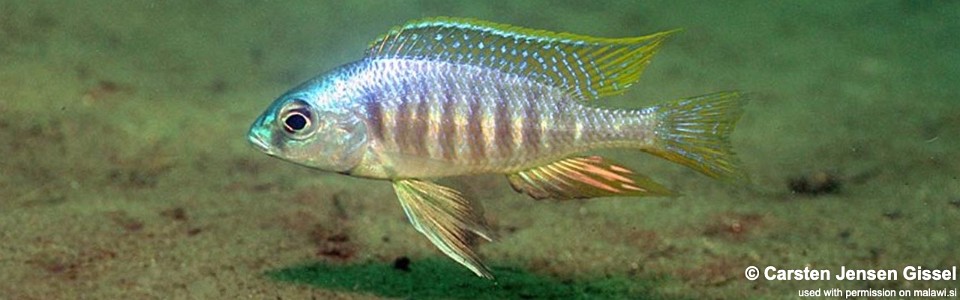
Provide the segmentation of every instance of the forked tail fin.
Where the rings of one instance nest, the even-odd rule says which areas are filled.
[[[743,112],[742,108],[746,101],[739,92],[720,92],[681,100],[657,106],[658,125],[655,130],[656,141],[653,147],[643,150],[684,165],[711,177],[741,183],[748,182],[746,174],[741,170],[739,161],[734,154],[730,140],[730,135]]]

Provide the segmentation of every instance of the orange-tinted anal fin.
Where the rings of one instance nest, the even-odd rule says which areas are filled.
[[[617,196],[666,196],[675,195],[672,191],[648,178],[598,156],[588,157],[571,157],[542,166],[507,175],[513,188],[519,192],[524,193],[536,199],[552,198],[557,200]]]

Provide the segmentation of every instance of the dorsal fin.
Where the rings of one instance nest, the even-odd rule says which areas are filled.
[[[619,38],[603,38],[530,29],[478,20],[440,17],[413,21],[393,29],[373,42],[368,49],[368,58],[401,58],[435,60],[486,67],[531,78],[545,84],[564,89],[584,100],[622,93],[638,79],[644,68],[665,38],[676,30],[663,32],[641,37]]]

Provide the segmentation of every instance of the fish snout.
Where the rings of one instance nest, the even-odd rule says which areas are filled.
[[[257,149],[270,155],[272,155],[272,148],[270,142],[272,140],[271,135],[271,131],[263,125],[264,118],[262,115],[258,120],[254,122],[249,131],[247,135],[249,143]]]
[[[251,135],[248,135],[248,141],[256,148],[261,151],[268,153],[270,152],[270,148],[268,144],[264,140],[261,136],[253,134],[249,134]]]

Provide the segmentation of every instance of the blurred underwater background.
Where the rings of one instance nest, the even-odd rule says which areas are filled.
[[[0,235],[0,299],[199,298],[368,299],[391,298],[495,299],[526,298],[588,299],[787,298],[804,289],[893,290],[956,289],[959,281],[910,280],[778,281],[745,279],[746,267],[789,269],[896,269],[912,266],[947,270],[960,262],[960,1],[298,1],[0,1]],[[513,191],[501,175],[443,179],[481,204],[499,239],[478,247],[498,281],[480,279],[439,252],[408,223],[389,183],[315,171],[269,157],[250,147],[244,134],[252,121],[278,95],[313,76],[362,57],[372,40],[405,21],[432,16],[467,17],[532,28],[604,37],[639,36],[676,28],[684,30],[670,37],[637,83],[626,94],[597,102],[609,107],[644,107],[670,100],[725,90],[745,91],[751,99],[732,139],[752,182],[748,187],[730,185],[638,151],[614,150],[600,152],[682,193],[674,198],[607,198],[582,201],[535,201]]]

